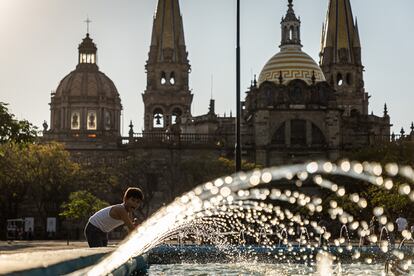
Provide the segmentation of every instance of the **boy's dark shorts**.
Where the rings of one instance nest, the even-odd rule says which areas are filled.
[[[86,238],[88,242],[89,247],[106,247],[108,242],[108,234],[104,232],[95,226],[88,222],[85,228],[84,233]]]

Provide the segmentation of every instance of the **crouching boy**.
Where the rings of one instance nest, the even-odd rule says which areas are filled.
[[[132,220],[132,212],[140,206],[144,199],[142,191],[138,188],[129,187],[126,191],[123,198],[123,203],[107,207],[100,210],[90,217],[84,231],[89,247],[103,247],[107,246],[108,240],[108,233],[119,226],[125,224],[130,232],[136,227]]]

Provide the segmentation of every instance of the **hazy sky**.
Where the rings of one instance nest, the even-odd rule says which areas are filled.
[[[124,132],[126,136],[128,121],[133,119],[136,133],[142,130],[143,124],[143,109],[142,94],[146,86],[145,63],[147,59],[151,35],[152,22],[157,0],[0,0],[0,101],[10,103],[11,110],[20,118],[24,118],[41,127],[43,120],[50,120],[49,104],[51,91],[56,89],[61,79],[74,69],[77,63],[77,47],[86,33],[85,20],[88,14],[92,21],[90,33],[98,47],[98,64],[101,70],[113,80],[119,91],[123,106]],[[382,116],[384,102],[388,103],[392,123],[398,133],[402,126],[407,130],[414,117],[413,56],[414,33],[413,0],[352,0],[353,11],[358,20],[363,51],[366,90],[371,94],[370,111]],[[206,113],[211,92],[211,75],[213,75],[213,93],[216,100],[216,112],[221,114],[235,110],[235,14],[236,0],[181,0],[181,9],[183,16],[187,48],[192,69],[190,83],[194,96],[192,114],[197,115]],[[259,74],[266,61],[279,50],[280,34],[280,20],[287,10],[287,0],[241,0],[242,8],[242,88],[248,88],[253,74]],[[305,51],[317,61],[320,48],[321,27],[327,10],[328,0],[294,0],[295,9],[302,22],[302,42]]]

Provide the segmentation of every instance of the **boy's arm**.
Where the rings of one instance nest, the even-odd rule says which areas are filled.
[[[130,232],[135,229],[135,226],[134,226],[132,221],[128,213],[124,208],[120,208],[118,211],[119,216],[122,221],[124,221],[125,224],[128,228],[129,232]]]

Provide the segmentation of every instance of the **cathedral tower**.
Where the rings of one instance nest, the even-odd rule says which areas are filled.
[[[363,72],[364,68],[361,59],[361,46],[357,22],[353,17],[350,0],[330,0],[326,20],[323,26],[322,35],[320,59],[320,65],[324,73],[327,80],[337,92],[338,100],[338,105],[345,110],[345,115],[348,116],[355,112],[366,115],[368,114],[368,95],[365,91],[364,87]]]
[[[153,23],[153,29],[151,42],[149,56],[146,66],[147,74],[147,85],[146,90],[143,95],[143,99],[145,107],[145,113],[144,117],[145,131],[164,131],[170,128],[174,124],[179,122],[179,118],[184,114],[189,115],[191,111],[191,105],[193,97],[189,88],[189,80],[190,66],[185,43],[183,23],[178,0],[159,0],[155,17]]]

